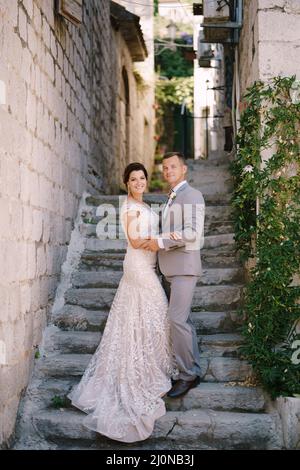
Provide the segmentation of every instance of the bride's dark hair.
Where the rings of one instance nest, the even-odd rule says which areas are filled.
[[[127,165],[127,166],[124,171],[123,177],[123,181],[125,185],[126,186],[129,180],[129,179],[131,172],[142,170],[144,174],[147,181],[148,179],[148,173],[144,165],[138,162],[134,162]]]

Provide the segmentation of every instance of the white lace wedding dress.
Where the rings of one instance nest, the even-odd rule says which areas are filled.
[[[144,440],[150,436],[153,430],[155,420],[165,414],[165,404],[161,397],[171,388],[171,375],[176,376],[176,367],[171,350],[167,309],[167,298],[155,272],[156,253],[140,249],[134,249],[129,242],[123,265],[124,272],[110,310],[105,329],[100,343],[87,367],[81,380],[68,395],[73,405],[89,414],[82,420],[85,426],[112,439],[129,443]],[[133,209],[139,211],[140,236],[145,237],[151,229],[154,234],[158,228],[158,215],[148,206],[126,200],[121,209],[121,219],[124,228],[124,216],[127,210]]]

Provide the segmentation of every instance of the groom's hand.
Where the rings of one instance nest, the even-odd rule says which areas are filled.
[[[152,239],[148,241],[144,248],[144,249],[155,252],[159,250],[159,246],[157,241],[156,239]]]

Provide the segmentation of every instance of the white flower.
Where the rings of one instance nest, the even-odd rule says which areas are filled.
[[[176,198],[176,192],[172,192],[170,196],[170,199],[173,200]]]
[[[294,81],[289,91],[290,97],[293,104],[299,104],[300,100],[300,80],[294,80]]]
[[[242,171],[242,173],[252,173],[253,171],[253,166],[251,165],[246,165]]]

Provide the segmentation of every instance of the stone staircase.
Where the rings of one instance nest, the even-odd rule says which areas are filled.
[[[238,352],[243,340],[239,332],[241,320],[235,313],[243,294],[244,274],[236,255],[233,237],[232,212],[229,204],[232,183],[226,160],[219,159],[211,162],[189,161],[189,181],[203,192],[206,204],[205,231],[205,244],[202,250],[203,275],[197,284],[192,307],[192,314],[197,330],[201,355],[202,381],[198,387],[189,391],[185,396],[174,400],[166,398],[167,414],[156,422],[153,434],[148,440],[135,444],[125,444],[113,441],[83,427],[82,420],[84,413],[71,406],[66,396],[73,385],[78,382],[101,338],[111,303],[122,275],[122,262],[126,246],[124,240],[100,240],[96,235],[96,225],[100,218],[97,214],[97,207],[104,202],[118,208],[118,196],[86,196],[77,226],[81,239],[81,248],[77,254],[77,263],[70,274],[70,281],[62,291],[64,304],[54,310],[52,322],[46,329],[41,347],[41,357],[35,360],[33,376],[20,406],[16,428],[14,449],[277,449],[282,447],[280,420],[270,404],[268,398],[259,387],[248,386],[251,368]],[[145,200],[152,204],[160,204],[164,199],[164,195],[148,194]],[[60,408],[53,407],[53,397],[59,397]]]

